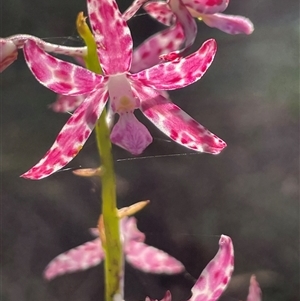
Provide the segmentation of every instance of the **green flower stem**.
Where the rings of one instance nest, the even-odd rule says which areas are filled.
[[[122,248],[120,240],[119,219],[117,214],[116,191],[116,182],[114,168],[114,163],[112,153],[112,146],[110,140],[110,131],[106,121],[106,109],[104,109],[96,125],[95,129],[96,133],[97,145],[103,171],[101,178],[102,184],[102,211],[105,235],[102,238],[102,244],[105,251],[105,289],[106,301],[113,301],[116,294],[123,295],[121,279],[123,274],[122,253]],[[91,32],[85,21],[83,13],[79,13],[76,23],[79,35],[84,39],[88,49],[88,53],[84,60],[88,69],[96,73],[102,73],[101,67],[98,60],[95,41]],[[99,233],[101,233],[101,223],[99,223]]]

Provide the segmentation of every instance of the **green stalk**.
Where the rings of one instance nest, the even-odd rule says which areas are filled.
[[[112,153],[112,146],[110,140],[110,131],[106,121],[106,109],[104,109],[96,125],[95,129],[96,133],[97,145],[103,171],[101,178],[102,184],[101,196],[102,200],[102,211],[105,235],[101,237],[102,239],[102,244],[105,251],[105,301],[113,301],[115,295],[120,294],[123,298],[122,285],[119,280],[122,279],[123,266],[122,261],[122,248],[120,240],[119,223],[119,219],[117,214],[116,191],[116,182],[114,168],[114,163]],[[83,13],[79,13],[76,23],[78,33],[84,40],[87,46],[88,51],[87,55],[84,59],[88,69],[96,73],[102,73],[101,67],[98,60],[95,41],[91,32],[85,21]],[[100,234],[103,230],[100,222],[98,223],[99,232]]]

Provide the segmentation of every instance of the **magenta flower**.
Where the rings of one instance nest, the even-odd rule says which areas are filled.
[[[175,62],[162,63],[135,74],[129,73],[132,59],[132,39],[126,22],[122,17],[114,0],[88,0],[89,18],[97,46],[98,57],[105,75],[101,76],[83,68],[60,60],[46,53],[32,40],[25,42],[23,50],[27,64],[37,80],[50,89],[57,93],[67,95],[78,95],[87,94],[86,98],[73,114],[61,131],[53,145],[40,162],[22,176],[31,179],[40,179],[49,175],[66,165],[80,151],[95,125],[109,97],[112,111],[119,114],[119,120],[112,130],[111,137],[112,142],[124,148],[134,154],[139,154],[152,142],[152,138],[146,127],[137,120],[133,113],[135,109],[140,109],[145,116],[156,125],[159,129],[176,142],[186,147],[197,151],[218,154],[227,144],[207,130],[160,93],[159,90],[172,90],[185,87],[200,79],[204,74],[212,62],[216,51],[216,43],[213,39],[205,42],[199,50],[185,58]],[[112,32],[112,27],[117,29]]]
[[[192,297],[187,301],[213,301],[218,300],[226,288],[231,278],[234,266],[234,252],[232,242],[229,236],[222,235],[219,241],[219,250],[215,256],[208,264],[202,272],[192,289]],[[171,301],[172,299],[169,290],[161,301]],[[145,301],[149,301],[154,300],[147,297]]]
[[[186,9],[190,12],[192,16],[201,20],[210,27],[217,28],[229,34],[251,34],[254,29],[252,22],[248,19],[242,16],[226,15],[221,13],[226,9],[229,3],[229,0],[168,0],[167,3],[163,1],[151,1],[145,4],[144,9],[152,16],[159,21],[166,25],[171,25],[177,12],[178,11],[173,8],[179,5],[186,6]]]
[[[146,40],[139,46],[133,51],[132,63],[130,68],[130,72],[135,73],[145,69],[153,66],[161,62],[161,57],[166,54],[176,50],[183,44],[185,39],[181,25],[177,22],[175,25],[171,26],[164,30],[150,37]],[[52,105],[51,103],[51,108],[56,112],[68,112],[73,111],[82,103],[85,98],[85,95],[72,96],[66,95],[58,95],[56,100]],[[128,9],[123,15],[123,18],[131,16],[126,13],[127,12],[132,11]],[[84,65],[84,61],[79,64]],[[76,59],[78,62],[80,60]]]
[[[260,301],[262,300],[261,291],[260,287],[257,281],[255,276],[253,275],[252,274],[250,281],[249,292],[246,301]]]
[[[145,235],[137,229],[135,217],[128,218],[126,217],[120,221],[121,235],[123,242],[123,248],[126,260],[136,268],[148,273],[167,274],[176,274],[184,271],[184,266],[179,261],[162,251],[144,243],[145,239]],[[49,280],[61,275],[68,273],[85,270],[101,263],[105,255],[101,245],[101,240],[99,238],[86,243],[57,256],[47,266],[44,272],[44,277]],[[91,229],[94,235],[98,236],[98,229]]]

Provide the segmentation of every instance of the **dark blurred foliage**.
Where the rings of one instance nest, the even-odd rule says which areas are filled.
[[[166,289],[170,289],[175,300],[187,300],[193,281],[217,252],[219,235],[223,233],[232,236],[235,248],[235,273],[223,300],[234,301],[245,300],[251,273],[255,273],[261,285],[264,301],[299,301],[299,60],[299,3],[295,0],[285,1],[257,0],[244,1],[232,0],[226,13],[245,15],[255,23],[255,32],[250,36],[230,36],[199,23],[199,31],[194,50],[207,38],[215,37],[219,45],[215,61],[202,80],[187,88],[171,93],[172,99],[197,120],[229,143],[227,148],[219,157],[204,154],[133,160],[116,162],[118,181],[118,205],[122,207],[143,199],[151,199],[151,204],[137,216],[139,228],[146,232],[148,243],[167,251],[182,261],[191,275],[159,276],[144,274],[126,265],[126,301],[144,300],[146,295],[159,299]],[[96,225],[100,205],[100,187],[96,180],[77,178],[69,172],[61,172],[41,181],[24,180],[18,177],[39,160],[50,146],[69,116],[52,112],[48,107],[55,99],[55,94],[41,86],[28,71],[20,51],[18,60],[1,75],[1,253],[1,301],[67,301],[103,301],[103,272],[101,266],[79,273],[63,276],[47,284],[42,278],[43,269],[53,257],[90,239],[88,228]],[[1,37],[19,33],[28,33],[44,38],[54,38],[61,43],[78,44],[74,22],[78,12],[86,9],[85,0],[71,1],[1,0]],[[187,153],[185,149],[167,141],[162,135],[140,115],[155,137],[154,143],[145,151],[144,156],[180,153]],[[161,29],[160,25],[144,15],[133,18],[129,23],[136,46],[149,35]],[[82,152],[70,163],[70,167],[99,165],[93,136],[86,144]],[[115,147],[115,158],[128,158],[128,153]],[[119,1],[123,11],[130,1]]]

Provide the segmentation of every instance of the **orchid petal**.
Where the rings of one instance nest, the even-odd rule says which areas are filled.
[[[82,57],[87,55],[87,47],[74,47],[49,43],[37,37],[31,35],[23,34],[17,34],[19,35],[14,35],[9,37],[4,40],[7,40],[12,41],[18,49],[19,49],[23,48],[24,44],[27,40],[30,40],[35,41],[38,46],[42,49],[47,52],[51,52],[59,54],[67,55],[68,56],[72,56],[76,58],[78,57]]]
[[[67,112],[71,112],[75,110],[84,100],[86,97],[86,95],[79,95],[75,96],[65,95],[58,95],[56,101],[50,105],[53,111],[58,112],[66,113]]]
[[[171,256],[164,252],[151,246],[149,246],[141,242],[134,241],[130,241],[125,243],[124,247],[124,251],[126,255],[126,260],[132,265],[136,268],[144,272],[149,273],[153,273],[162,274],[160,273],[169,274],[175,274],[183,272],[185,268],[180,262]]]
[[[132,4],[130,6],[123,14],[123,18],[127,21],[132,18],[135,14],[145,2],[149,1],[147,0],[134,0]]]
[[[173,274],[180,273],[184,270],[184,266],[177,260],[166,253],[160,250],[153,247],[147,245],[143,243],[145,239],[145,234],[139,231],[136,224],[137,222],[133,216],[129,218],[124,218],[121,222],[121,229],[124,236],[124,243],[123,245],[126,256],[126,260],[135,267],[145,272],[158,273]]]
[[[121,114],[118,121],[113,128],[110,136],[111,142],[126,150],[132,154],[137,155],[141,154],[148,145],[152,143],[153,140],[151,135],[145,126],[139,121],[136,118],[132,112],[128,112],[130,113],[125,113]]]
[[[183,28],[185,39],[185,43],[184,48],[178,51],[171,53],[168,54],[162,57],[163,59],[168,60],[172,60],[177,57],[185,50],[192,45],[195,39],[197,32],[197,27],[196,23],[194,19],[189,12],[186,7],[181,0],[169,0],[169,5],[173,12],[176,16],[176,22],[179,22]]]
[[[216,51],[216,44],[215,40],[211,39],[202,44],[200,49],[187,57],[176,61],[173,61],[160,64],[132,75],[132,79],[139,79],[143,84],[158,90],[172,90],[185,87],[200,79],[204,74],[213,61]]]
[[[101,242],[99,238],[92,241],[86,243],[68,251],[57,256],[49,263],[45,269],[44,274],[44,279],[50,280],[60,275],[73,272],[85,270],[89,268],[97,265],[103,260],[104,256],[104,252],[101,246]]]
[[[125,240],[131,241],[131,240],[135,241],[144,242],[145,240],[145,234],[140,231],[137,227],[137,222],[136,218],[132,217],[128,217],[130,218],[123,218],[121,222],[121,226],[122,232],[124,235]]]
[[[65,166],[67,164],[74,158],[81,149],[91,133],[103,109],[108,98],[108,94],[106,90],[102,88],[89,95],[86,99],[77,109],[64,126],[50,149],[40,161],[31,169],[22,175],[22,177],[37,180],[46,177]]]
[[[246,301],[260,301],[262,300],[261,291],[260,287],[257,281],[255,276],[253,275],[252,274],[250,281],[249,292]]]
[[[213,28],[217,28],[222,31],[232,35],[239,34],[245,34],[249,35],[253,32],[254,28],[253,24],[249,19],[242,16],[229,15],[221,14],[215,14],[213,15],[205,15],[201,16],[201,18],[205,24]]]
[[[185,39],[181,25],[177,22],[176,24],[152,36],[135,49],[133,53],[133,58],[132,65],[130,70],[132,73],[136,73],[140,71],[153,66],[161,62],[160,56],[179,49],[183,43],[184,43]]]
[[[129,70],[131,65],[133,44],[130,32],[125,19],[122,16],[118,8],[118,6],[115,0],[88,0],[88,5],[89,19],[97,46],[98,57],[102,68],[106,75],[110,75],[125,72]]]
[[[223,11],[227,8],[229,1],[230,0],[182,0],[184,4],[193,10],[197,11],[198,13],[207,14],[211,14],[218,13]]]
[[[0,72],[4,71],[13,61],[17,59],[18,54],[17,49],[23,48],[25,41],[30,40],[35,41],[40,48],[47,52],[53,52],[58,54],[62,54],[75,57],[75,59],[86,55],[87,50],[86,47],[72,47],[61,45],[54,44],[46,42],[36,37],[31,35],[19,34],[20,35],[15,35],[5,38],[0,38]]]
[[[135,86],[138,94],[141,100],[141,111],[156,127],[170,138],[179,144],[183,145],[183,146],[196,151],[214,154],[218,154],[226,147],[226,143],[215,135],[210,132],[172,102],[151,89],[147,88],[140,89]]]
[[[168,3],[164,1],[148,1],[143,7],[151,17],[155,19],[163,24],[170,27],[175,20],[175,16],[170,7]]]
[[[0,38],[0,72],[4,71],[5,69],[17,59],[18,53],[17,48],[13,42],[6,39]]]
[[[201,274],[196,283],[192,289],[192,296],[188,301],[214,301],[218,299],[226,288],[230,280],[233,271],[234,265],[234,252],[232,242],[229,236],[222,235],[219,241],[219,250],[214,258],[210,261]]]
[[[29,40],[24,43],[24,53],[27,64],[29,68],[39,82],[48,88],[59,94],[74,95],[86,94],[94,90],[96,86],[102,84],[104,81],[104,77],[96,74],[84,68],[58,59],[48,54],[38,47],[35,41]]]

